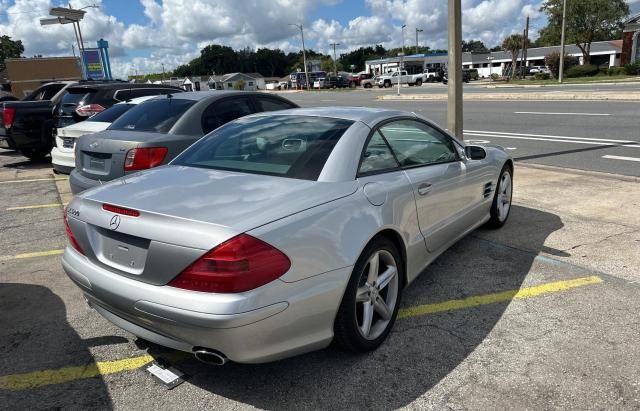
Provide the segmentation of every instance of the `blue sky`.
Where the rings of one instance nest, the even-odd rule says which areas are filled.
[[[70,0],[75,8],[95,4],[99,8],[89,8],[81,25],[86,43],[92,46],[98,38],[105,38],[110,42],[113,70],[119,77],[136,72],[159,72],[163,63],[170,69],[197,56],[204,45],[212,43],[224,44],[237,49],[246,47],[255,48],[263,47],[280,48],[286,52],[299,50],[300,44],[299,32],[287,23],[304,23],[306,46],[328,54],[332,42],[342,43],[338,52],[381,43],[386,47],[396,47],[402,43],[401,24],[407,24],[406,44],[414,45],[414,28],[424,29],[420,42],[434,48],[446,48],[447,10],[445,0]],[[69,55],[74,41],[73,31],[69,25],[40,27],[38,20],[46,15],[49,7],[68,4],[57,0],[0,0],[0,33],[22,40],[25,46],[25,55]],[[538,30],[546,25],[545,16],[539,11],[542,0],[463,0],[463,34],[466,39],[480,39],[488,46],[495,46],[507,35],[521,31],[527,15],[531,17],[531,37],[535,39]],[[634,11],[640,11],[640,0],[627,0]]]

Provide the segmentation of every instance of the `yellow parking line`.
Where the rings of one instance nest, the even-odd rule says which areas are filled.
[[[154,360],[150,354],[118,360],[100,362],[79,366],[73,366],[4,376],[0,376],[0,390],[9,390],[16,391],[32,389],[43,386],[123,372],[140,368]],[[399,313],[399,318],[405,318],[456,310],[518,299],[524,299],[604,282],[601,278],[596,276],[592,276],[571,280],[554,282],[531,287],[497,293],[471,297],[464,299],[424,305],[402,309]],[[179,352],[173,352],[161,356],[170,360],[176,360],[187,358],[190,354]]]
[[[7,211],[21,210],[32,209],[48,208],[59,207],[66,205],[66,203],[60,204],[62,203],[53,203],[49,204],[32,205],[24,206],[19,206],[6,208]]]
[[[53,250],[43,251],[37,252],[25,253],[21,254],[6,256],[0,256],[0,262],[13,260],[33,258],[38,257],[42,257],[58,255],[62,254],[65,251],[62,249],[57,249]]]
[[[497,293],[468,297],[463,299],[451,300],[439,303],[429,304],[406,308],[399,310],[398,318],[403,318],[419,316],[463,309],[513,300],[530,298],[545,294],[557,292],[588,285],[602,283],[603,281],[599,276],[591,276],[572,280],[560,281],[524,288],[517,290],[511,290]]]
[[[66,177],[58,177],[54,178],[46,178],[26,179],[22,179],[10,180],[0,181],[0,185],[1,184],[20,183],[27,182],[50,181],[59,181],[68,180],[68,178]]]

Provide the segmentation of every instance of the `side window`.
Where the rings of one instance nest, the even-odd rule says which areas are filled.
[[[380,128],[380,130],[391,147],[402,167],[408,167],[441,163],[455,161],[459,159],[458,155],[455,149],[454,144],[450,137],[423,123],[412,120],[401,120],[389,123]]]
[[[221,101],[215,102],[205,109],[202,116],[202,123],[201,121],[203,132],[206,134],[220,126],[236,119],[254,113],[248,98],[244,97],[240,98],[235,98],[225,99]]]
[[[259,103],[259,107],[261,108],[261,111],[271,111],[284,110],[289,109],[296,108],[296,106],[288,102],[281,100],[273,98],[263,97],[258,97],[257,99]]]
[[[387,144],[377,130],[372,136],[367,145],[363,153],[358,172],[359,175],[381,172],[398,168],[398,164]]]

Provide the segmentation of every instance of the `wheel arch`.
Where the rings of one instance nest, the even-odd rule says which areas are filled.
[[[371,239],[367,242],[363,248],[363,250],[373,241],[378,238],[384,238],[392,242],[396,247],[400,253],[401,258],[402,270],[403,273],[401,278],[403,287],[407,285],[408,281],[407,274],[407,253],[406,246],[401,234],[395,230],[390,228],[384,228],[371,237]]]

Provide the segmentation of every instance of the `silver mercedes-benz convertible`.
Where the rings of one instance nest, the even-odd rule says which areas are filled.
[[[194,353],[201,360],[215,365],[227,362],[256,363],[276,360],[336,344],[352,351],[368,351],[382,344],[394,325],[403,291],[435,258],[466,234],[480,226],[501,227],[507,220],[511,206],[513,162],[504,150],[496,146],[468,146],[425,119],[411,113],[376,109],[342,107],[302,109],[256,114],[233,121],[199,140],[166,166],[124,177],[74,197],[65,211],[65,226],[70,241],[61,260],[66,273],[83,291],[89,304],[109,321],[143,339],[175,349]]]

